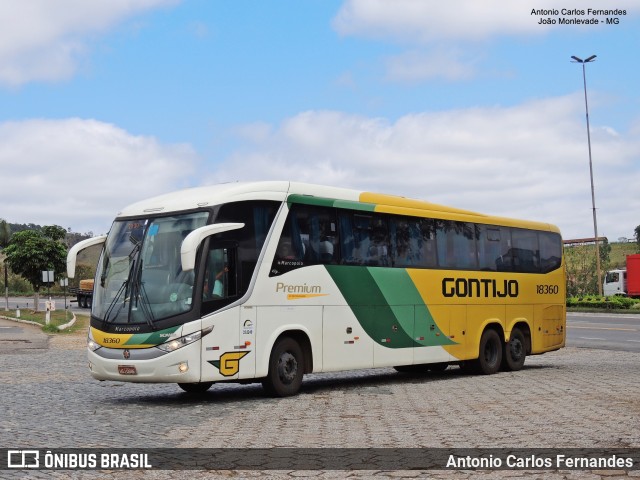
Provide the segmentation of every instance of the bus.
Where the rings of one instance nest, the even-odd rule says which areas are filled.
[[[306,373],[390,367],[402,372],[441,371],[454,364],[466,371],[483,374],[521,370],[527,357],[563,348],[566,329],[565,272],[560,231],[550,224],[495,217],[403,197],[292,182],[228,183],[189,189],[137,202],[118,213],[108,235],[88,239],[70,249],[67,260],[68,276],[73,278],[77,253],[90,245],[103,245],[96,272],[88,338],[88,360],[91,375],[98,380],[177,383],[185,392],[204,392],[217,382],[260,382],[273,397],[297,394]]]

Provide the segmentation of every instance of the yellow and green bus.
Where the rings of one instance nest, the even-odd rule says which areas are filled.
[[[522,369],[527,355],[541,354],[564,347],[566,326],[565,273],[560,231],[552,225],[490,216],[408,198],[292,182],[229,183],[180,191],[132,204],[119,212],[107,236],[92,238],[73,247],[68,254],[68,275],[73,278],[77,253],[89,245],[104,244],[96,273],[88,343],[89,368],[95,379],[138,382],[173,382],[188,392],[203,392],[219,381],[261,381],[268,392],[281,397],[298,393],[305,373],[387,367],[402,371],[444,370],[451,365],[482,374]]]

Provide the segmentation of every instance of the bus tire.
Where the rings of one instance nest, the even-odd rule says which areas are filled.
[[[262,380],[262,384],[267,393],[274,396],[282,397],[294,395],[298,392],[302,383],[303,376],[305,369],[303,352],[297,341],[290,337],[283,337],[278,340],[274,346],[270,357],[268,375]]]
[[[201,382],[199,383],[178,383],[179,387],[186,392],[192,394],[198,394],[206,392],[213,384],[213,382]]]
[[[524,334],[522,332],[519,328],[514,328],[511,333],[510,340],[504,344],[502,363],[503,370],[510,371],[516,371],[521,370],[525,362],[526,354],[526,346]]]
[[[500,369],[502,360],[503,344],[499,334],[494,330],[490,328],[485,330],[480,340],[479,357],[477,361],[477,369],[478,373],[486,375],[494,374]]]

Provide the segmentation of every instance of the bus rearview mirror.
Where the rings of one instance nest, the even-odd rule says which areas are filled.
[[[201,242],[207,237],[228,231],[244,228],[244,223],[221,223],[201,227],[188,234],[183,241],[181,247],[181,262],[183,271],[189,271],[194,269],[197,250]]]

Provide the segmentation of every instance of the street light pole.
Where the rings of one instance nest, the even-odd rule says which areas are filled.
[[[601,272],[599,244],[597,224],[594,186],[592,160],[589,117],[588,108],[585,64],[594,61],[597,55],[593,55],[583,60],[575,55],[571,57],[574,61],[582,65],[585,103],[588,144],[589,164],[591,187],[591,191],[593,218],[594,231],[596,251],[596,268],[598,291],[599,295],[602,296],[603,292],[601,277]]]

